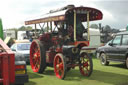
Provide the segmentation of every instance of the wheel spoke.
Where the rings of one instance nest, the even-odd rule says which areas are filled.
[[[59,65],[56,66],[57,72],[59,72]]]
[[[57,57],[57,64],[61,63],[60,62],[59,57]]]
[[[88,58],[86,62],[89,62],[89,60]]]
[[[35,69],[37,69],[37,61],[35,64]]]
[[[35,59],[33,59],[33,63],[35,66]]]
[[[64,70],[63,69],[59,70],[61,71],[61,78],[64,74]]]
[[[32,49],[35,53],[38,47],[34,47]]]
[[[39,49],[35,48],[34,52],[35,50],[35,52],[33,56],[33,61],[35,62],[33,62],[35,69],[38,69],[40,64],[40,53]]]
[[[83,75],[84,74],[84,70],[82,66],[80,67],[80,71]]]
[[[37,49],[37,54],[40,58],[40,51],[41,50]]]
[[[83,62],[85,61],[84,57],[82,58]]]
[[[88,67],[88,63],[86,62],[87,63],[83,63],[83,67]]]
[[[36,62],[39,62],[38,56],[36,59]]]
[[[33,65],[34,65],[34,69],[37,70],[39,66],[37,57],[38,57],[37,53],[38,49],[37,51],[38,48],[36,43],[34,43],[31,50],[32,50],[32,55],[33,53],[32,57]]]
[[[92,72],[93,71],[89,71],[92,69],[90,69],[92,65],[91,66],[91,61],[89,57],[85,52],[85,54],[83,53],[80,60],[80,64],[79,69],[80,69],[80,73],[85,76],[90,76]],[[84,56],[84,57],[83,58],[83,56]]]
[[[59,65],[59,69],[63,69],[63,64],[62,61]]]
[[[87,72],[89,72],[89,71],[88,67],[85,67]]]

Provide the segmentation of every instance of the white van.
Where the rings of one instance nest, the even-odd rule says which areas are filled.
[[[101,42],[100,37],[100,30],[99,29],[89,28],[90,34],[90,39],[89,46],[88,47],[84,47],[83,46],[82,51],[89,53],[95,53],[96,52],[96,48],[98,48],[101,44],[100,40]],[[82,35],[86,38],[87,37],[87,33],[85,33]]]
[[[26,31],[18,31],[17,36],[17,40],[24,40],[24,39],[27,35],[26,36]]]

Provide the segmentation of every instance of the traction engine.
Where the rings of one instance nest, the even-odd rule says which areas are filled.
[[[93,65],[92,58],[85,52],[81,52],[83,46],[89,46],[89,21],[98,20],[102,19],[102,13],[98,10],[93,8],[85,7],[74,7],[74,5],[69,5],[65,7],[57,10],[55,11],[50,11],[50,13],[49,13],[42,18],[33,20],[26,21],[25,24],[27,25],[31,24],[35,24],[35,28],[37,23],[42,29],[45,27],[41,27],[40,23],[47,23],[47,30],[48,28],[47,32],[42,31],[44,32],[38,38],[38,39],[33,40],[30,50],[30,63],[33,71],[39,73],[43,73],[47,66],[54,67],[54,71],[57,78],[58,77],[60,79],[64,79],[67,72],[73,68],[73,69],[77,66],[79,67],[80,73],[84,76],[90,76],[93,70]],[[87,28],[84,27],[83,22],[87,22]],[[57,27],[57,30],[53,29],[53,22],[56,29]],[[86,38],[84,37],[83,36],[84,33],[88,35],[87,36]],[[48,23],[50,23],[50,26],[48,26],[49,25]]]

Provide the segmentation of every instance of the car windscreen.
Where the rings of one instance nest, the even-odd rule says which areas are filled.
[[[111,40],[107,42],[105,46],[108,46],[110,42],[111,44],[112,40]]]
[[[18,44],[17,46],[17,50],[21,51],[24,50],[29,50],[30,48],[30,44],[26,44],[28,43],[24,44]]]

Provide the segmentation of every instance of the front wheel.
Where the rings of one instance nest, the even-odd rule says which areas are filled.
[[[105,65],[109,65],[109,62],[107,61],[107,57],[105,53],[101,53],[100,58],[100,60],[101,64],[107,66]]]
[[[54,70],[56,77],[60,79],[64,79],[66,74],[66,65],[65,56],[64,58],[63,54],[60,53],[56,54],[56,55],[54,59]]]
[[[84,76],[88,76],[89,77],[92,73],[93,69],[93,65],[92,58],[88,56],[88,54],[84,52],[82,54],[81,52],[80,58],[80,62],[79,60],[80,66],[79,64],[80,73]]]

